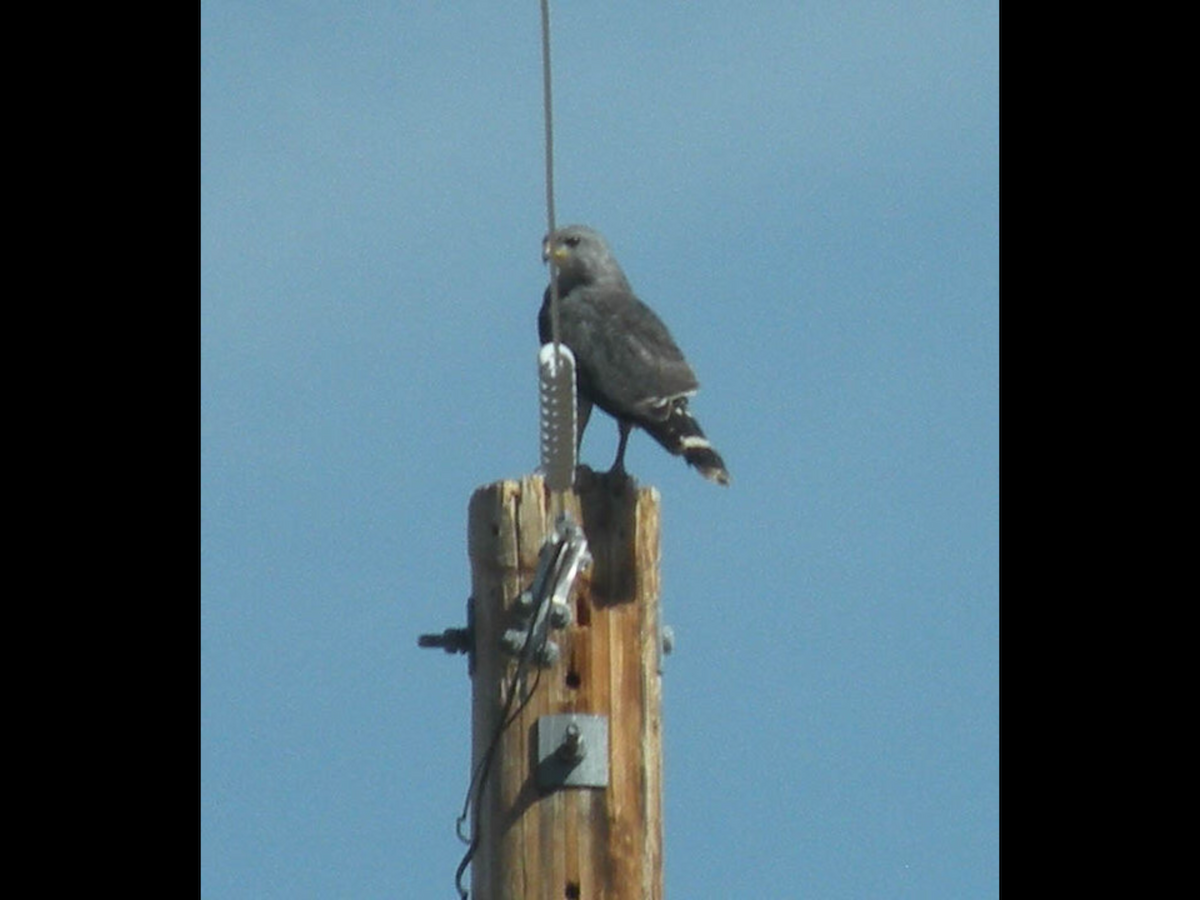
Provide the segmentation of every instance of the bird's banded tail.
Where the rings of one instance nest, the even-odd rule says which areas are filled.
[[[672,454],[681,456],[704,477],[719,484],[729,485],[730,476],[722,458],[706,437],[699,424],[688,411],[685,403],[677,403],[672,408],[667,418],[658,422],[643,423],[642,427]]]

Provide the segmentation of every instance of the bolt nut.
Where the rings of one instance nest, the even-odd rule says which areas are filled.
[[[669,655],[673,652],[675,643],[675,637],[673,629],[669,626],[663,626],[661,632],[661,644],[664,655]]]
[[[505,631],[501,639],[501,649],[505,652],[512,655],[517,655],[523,650],[526,640],[526,631],[517,629],[510,629]]]
[[[538,664],[543,667],[551,667],[557,663],[561,655],[561,651],[558,645],[553,641],[547,640],[543,646],[537,658]]]
[[[573,622],[573,616],[571,608],[567,603],[555,602],[551,604],[549,615],[549,620],[552,627],[559,629],[568,627]]]
[[[581,735],[581,731],[577,723],[571,722],[566,726],[563,740],[558,749],[558,754],[565,762],[578,762],[586,756],[586,747]]]

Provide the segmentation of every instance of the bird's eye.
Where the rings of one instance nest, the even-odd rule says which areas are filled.
[[[573,248],[577,246],[580,242],[580,237],[572,235],[564,238],[564,243],[568,246]]]

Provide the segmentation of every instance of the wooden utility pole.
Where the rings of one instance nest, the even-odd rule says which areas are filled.
[[[551,634],[561,653],[547,668],[528,664],[511,711],[517,717],[495,738],[518,664],[517,657],[501,648],[504,633],[513,626],[514,603],[533,578],[541,546],[554,527],[547,493],[540,475],[478,488],[469,505],[469,530],[473,615],[473,770],[478,768],[496,738],[489,776],[471,814],[476,847],[471,864],[471,900],[660,900],[662,896],[661,706],[659,594],[660,506],[658,491],[628,482],[620,489],[585,469],[565,507],[585,533],[593,564],[579,575],[571,601],[573,623]],[[552,724],[575,723],[574,715],[606,726],[607,741],[583,731],[581,753],[591,765],[607,762],[605,786],[545,786],[539,783],[546,763],[542,748]]]

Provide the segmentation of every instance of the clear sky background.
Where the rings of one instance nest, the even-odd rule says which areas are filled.
[[[629,470],[662,492],[664,616],[678,637],[664,674],[665,883],[669,898],[792,897],[824,900],[986,898],[998,895],[999,15],[996,0],[559,2],[553,3],[558,221],[588,223],[607,235],[637,292],[665,318],[703,383],[693,408],[734,475],[728,490],[708,483],[639,433],[630,440]],[[453,831],[469,777],[469,685],[464,658],[416,648],[417,635],[465,622],[467,501],[475,487],[530,472],[537,466],[536,316],[546,276],[539,253],[545,226],[538,1],[206,0],[201,5],[201,895],[206,898],[450,898],[462,848]],[[584,442],[584,461],[606,469],[617,443],[614,424],[598,412]]]

